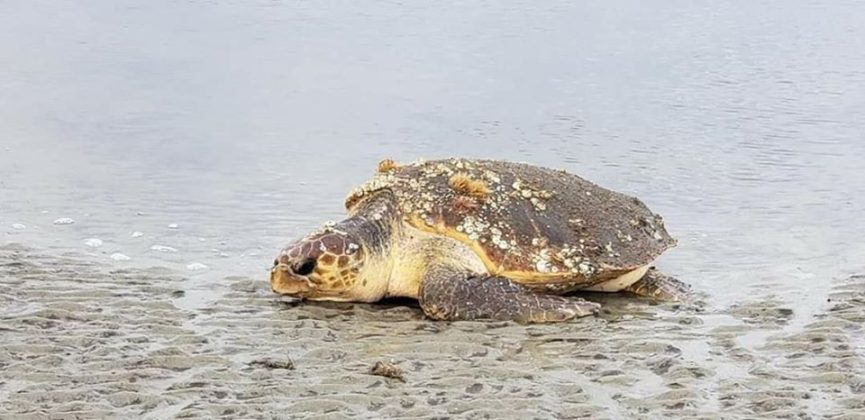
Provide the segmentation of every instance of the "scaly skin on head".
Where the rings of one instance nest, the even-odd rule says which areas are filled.
[[[445,236],[424,232],[406,225],[397,209],[393,195],[386,188],[366,195],[349,206],[350,217],[338,223],[329,225],[286,247],[279,255],[272,270],[271,285],[276,293],[316,300],[374,302],[386,297],[401,297],[418,298],[419,287],[431,263],[439,262],[457,268],[479,273],[486,272],[485,266],[476,253],[458,241]]]
[[[335,224],[327,224],[321,229],[289,245],[280,252],[275,261],[271,274],[271,285],[274,292],[313,300],[374,302],[386,296],[393,263],[386,257],[392,245],[392,234],[395,227],[396,215],[393,208],[393,198],[384,192],[368,199],[358,205],[349,218]]]

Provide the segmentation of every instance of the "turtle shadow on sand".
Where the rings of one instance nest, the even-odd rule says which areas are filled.
[[[688,300],[680,301],[665,301],[637,296],[628,292],[611,293],[578,291],[564,295],[569,298],[585,299],[600,304],[602,309],[597,313],[597,317],[610,321],[628,320],[635,317],[644,318],[652,318],[662,312],[673,311],[679,313],[690,313],[695,314],[704,312],[706,305],[702,294],[693,293]],[[319,315],[322,320],[342,315],[355,316],[360,312],[379,320],[398,321],[419,321],[425,318],[422,308],[417,300],[403,297],[386,298],[376,302],[367,303],[351,302],[305,301],[298,299],[285,300],[275,296],[274,301],[282,310],[295,310],[302,305],[308,314]],[[517,324],[528,324],[515,319]]]

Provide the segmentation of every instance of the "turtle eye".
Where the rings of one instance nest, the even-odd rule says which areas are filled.
[[[274,266],[274,267],[278,265],[279,265],[279,260],[277,259],[275,259],[273,264]]]
[[[314,270],[316,266],[316,259],[310,258],[306,258],[308,259],[303,260],[299,265],[295,267],[294,272],[299,275],[305,276],[311,274]]]

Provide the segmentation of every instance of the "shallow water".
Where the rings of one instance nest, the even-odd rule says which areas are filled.
[[[578,6],[569,2],[472,4],[219,2],[66,3],[31,1],[0,6],[0,171],[0,417],[81,416],[389,416],[448,415],[466,417],[537,415],[543,417],[855,415],[865,408],[865,341],[863,337],[865,273],[865,170],[860,168],[864,151],[865,7],[861,2],[675,2],[650,6],[637,1]],[[289,305],[268,294],[266,276],[275,252],[292,238],[342,215],[342,198],[386,156],[401,161],[451,156],[501,158],[565,169],[642,199],[664,218],[680,245],[660,258],[661,269],[691,283],[702,301],[688,306],[656,305],[622,297],[592,296],[608,309],[599,318],[543,327],[496,323],[434,323],[404,301],[377,305]],[[377,360],[392,360],[406,372],[405,384],[365,374]],[[263,358],[294,361],[295,370],[269,369]]]

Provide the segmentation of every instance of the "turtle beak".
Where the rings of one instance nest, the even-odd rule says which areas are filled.
[[[271,270],[271,274],[270,281],[273,292],[283,295],[289,295],[298,297],[302,297],[312,291],[314,287],[311,281],[304,276],[296,275],[287,264],[279,263],[274,266]]]

